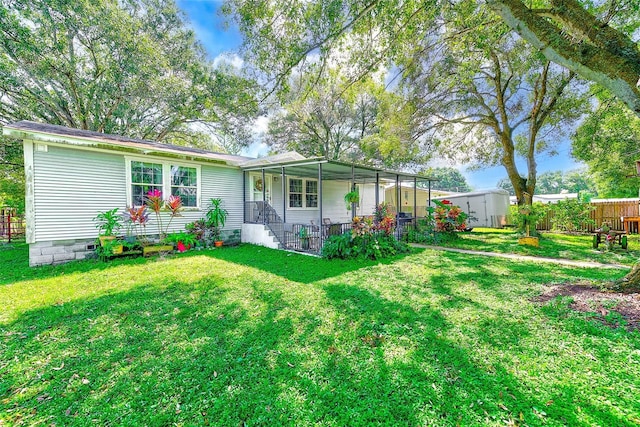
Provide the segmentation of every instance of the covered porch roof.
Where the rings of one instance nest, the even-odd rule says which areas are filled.
[[[393,171],[381,168],[331,160],[321,157],[284,161],[273,161],[266,157],[262,163],[260,158],[250,162],[245,166],[241,168],[245,171],[256,171],[272,173],[282,173],[284,168],[284,173],[300,177],[317,178],[321,176],[323,180],[333,180],[342,181],[392,183],[405,181],[430,183],[439,180],[434,178],[427,177],[405,172]]]

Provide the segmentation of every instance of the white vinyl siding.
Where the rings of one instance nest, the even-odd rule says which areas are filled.
[[[101,211],[105,211],[117,207],[124,208],[127,203],[126,192],[124,183],[125,165],[122,155],[97,153],[49,145],[48,151],[34,151],[34,241],[41,241],[89,238],[97,236],[98,232],[92,219]]]
[[[123,154],[98,152],[49,145],[46,152],[33,150],[34,159],[33,188],[33,242],[96,238],[98,233],[93,220],[97,213],[119,207],[119,212],[124,212],[126,206],[130,204],[127,189],[127,162]],[[219,197],[223,199],[223,206],[229,213],[224,230],[241,229],[243,217],[242,196],[242,174],[240,169],[233,167],[187,164],[186,167],[198,167],[200,171],[201,208],[188,208],[183,210],[180,217],[173,218],[169,231],[179,231],[184,229],[185,224],[203,218],[212,198]],[[146,231],[150,235],[157,234],[156,218],[152,214]],[[151,157],[143,160],[149,163],[165,163],[164,160]],[[163,212],[163,223],[167,224],[169,217]]]

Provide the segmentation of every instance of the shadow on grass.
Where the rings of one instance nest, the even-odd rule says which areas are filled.
[[[411,254],[420,252],[424,249],[412,249],[411,253],[404,254],[378,261],[368,260],[328,260],[321,258],[246,244],[199,251],[191,251],[181,254],[170,255],[167,257],[188,257],[205,256],[262,270],[292,281],[307,283],[339,275],[373,265],[384,264],[390,264]],[[118,258],[107,261],[93,259],[71,262],[65,264],[34,267],[29,267],[28,254],[28,245],[24,244],[9,246],[0,249],[0,285],[13,284],[23,281],[79,273],[116,268],[121,265],[141,265],[154,260],[156,258]]]
[[[459,328],[440,310],[426,304],[415,306],[385,298],[371,289],[344,283],[306,285],[287,281],[263,283],[257,274],[231,284],[227,277],[208,276],[196,282],[147,283],[144,277],[134,289],[28,311],[0,330],[0,419],[12,424],[107,425],[244,425],[503,425],[522,416],[528,425],[631,425],[630,421],[590,404],[588,399],[568,384],[550,399],[529,383],[522,383],[498,357],[488,361],[477,358]],[[514,328],[514,321],[503,315],[478,325],[488,329],[483,340],[500,352],[515,335],[526,336],[529,332],[524,324],[502,339],[499,330]],[[296,277],[294,272],[287,273],[257,253],[249,263],[239,248],[214,252],[211,256],[269,271],[283,278]],[[469,271],[453,272],[442,281],[440,292],[468,278]],[[321,261],[298,256],[287,268],[299,268]],[[329,272],[334,276],[354,270],[354,264],[339,265]],[[457,308],[478,308],[461,299]],[[324,278],[321,270],[306,277]],[[578,418],[576,407],[589,413]],[[489,278],[480,284],[491,291]],[[268,258],[279,251],[264,251]]]
[[[348,260],[334,259],[328,260],[323,258],[267,248],[253,245],[244,244],[234,247],[228,247],[223,250],[216,250],[204,252],[210,257],[258,269],[292,281],[309,284],[321,280],[342,275],[346,273],[377,265],[388,265],[409,256],[423,251],[425,249],[412,249],[411,252],[380,260],[370,260],[356,259]]]

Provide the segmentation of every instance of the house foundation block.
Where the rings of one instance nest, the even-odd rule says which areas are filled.
[[[48,241],[33,243],[29,244],[29,265],[32,267],[46,265],[66,263],[66,262],[85,259],[90,254],[94,253],[94,250],[88,249],[88,245],[94,245],[94,239],[79,239],[75,240],[53,241]]]

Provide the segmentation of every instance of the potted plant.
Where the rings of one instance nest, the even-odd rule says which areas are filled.
[[[303,250],[308,250],[310,247],[310,237],[307,228],[303,226],[304,227],[301,227],[298,234],[299,234],[299,238],[301,243],[301,246]]]
[[[212,198],[210,207],[206,214],[206,225],[211,228],[215,246],[220,247],[223,243],[221,239],[221,231],[225,224],[228,215],[228,211],[221,207],[222,199],[220,198]]]
[[[164,240],[165,243],[171,244],[176,247],[179,252],[183,252],[187,250],[196,245],[197,240],[194,235],[186,232],[178,232],[176,233],[170,233]]]
[[[101,246],[104,246],[106,241],[115,239],[115,232],[121,228],[122,222],[122,217],[117,214],[118,208],[107,211],[98,213],[93,219],[96,223],[96,227],[99,231],[99,238]]]
[[[347,210],[351,210],[352,206],[358,203],[360,199],[358,187],[354,186],[351,191],[350,191],[344,195],[344,199],[346,203],[346,206]]]

